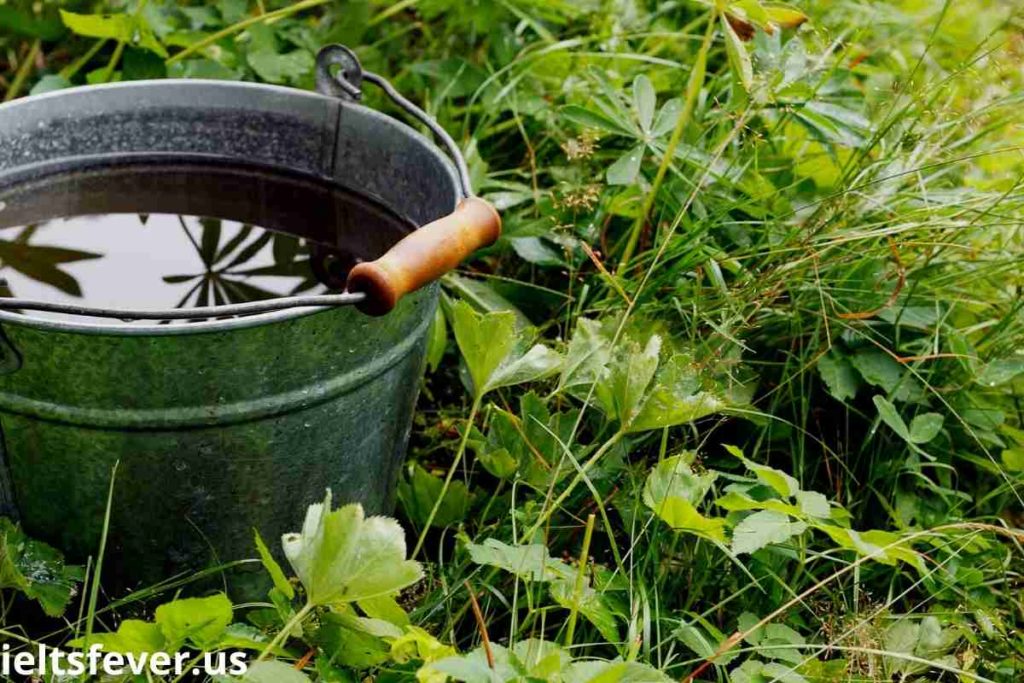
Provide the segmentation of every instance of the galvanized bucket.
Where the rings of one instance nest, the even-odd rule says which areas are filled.
[[[475,248],[494,240],[500,227],[494,210],[472,197],[464,165],[452,140],[379,77],[362,72],[351,51],[332,45],[318,59],[319,94],[251,83],[176,80],[128,83],[68,90],[23,99],[0,107],[0,204],[26,187],[70,170],[137,163],[223,162],[337,183],[375,198],[422,227],[375,262],[359,264],[344,294],[275,300],[192,312],[207,319],[187,325],[126,324],[118,318],[163,318],[175,312],[78,311],[113,319],[108,323],[53,320],[33,314],[49,303],[0,299],[0,419],[3,440],[0,495],[4,513],[17,515],[29,533],[51,542],[78,560],[97,551],[112,473],[117,462],[106,567],[120,584],[155,581],[178,572],[253,555],[252,528],[273,539],[298,524],[305,508],[331,487],[339,499],[361,502],[371,513],[392,508],[395,481],[407,444],[424,359],[425,339],[439,296],[433,279]],[[440,135],[455,163],[412,128],[357,103],[363,77],[376,83]]]

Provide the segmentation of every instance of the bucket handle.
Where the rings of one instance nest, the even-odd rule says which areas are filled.
[[[375,261],[359,263],[350,271],[346,286],[348,292],[365,294],[365,298],[355,305],[363,312],[372,315],[381,315],[392,310],[402,296],[436,280],[456,267],[476,250],[493,244],[501,234],[501,219],[496,209],[489,203],[473,194],[468,168],[459,147],[447,132],[429,115],[397,91],[387,79],[375,73],[364,71],[355,53],[345,46],[336,44],[323,47],[317,57],[316,81],[318,90],[322,93],[357,102],[362,99],[362,81],[368,81],[379,87],[399,107],[427,127],[443,144],[455,165],[463,198],[454,212],[412,232]]]

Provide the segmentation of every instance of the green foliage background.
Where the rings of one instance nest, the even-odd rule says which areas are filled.
[[[791,6],[748,0],[499,0],[114,2],[0,3],[0,85],[7,98],[83,84],[161,77],[247,79],[311,89],[314,54],[323,43],[342,42],[440,121],[466,151],[477,191],[503,210],[506,229],[501,241],[447,280],[398,511],[427,577],[395,596],[416,575],[390,530],[380,538],[397,572],[386,594],[357,603],[320,600],[326,576],[344,576],[329,557],[295,564],[300,591],[261,550],[277,586],[264,606],[241,608],[203,641],[178,630],[173,637],[201,648],[248,647],[276,657],[262,680],[402,679],[620,681],[678,679],[748,683],[866,680],[1019,681],[1024,670],[1022,584],[1024,325],[1022,287],[1024,20],[1019,3],[984,0],[812,1]],[[0,582],[34,597],[14,554],[7,553]],[[368,105],[393,110],[368,89]],[[157,622],[136,628],[167,638]]]

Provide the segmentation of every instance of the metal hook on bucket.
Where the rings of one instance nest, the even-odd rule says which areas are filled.
[[[378,259],[359,263],[349,272],[345,291],[338,294],[292,296],[260,301],[185,309],[136,311],[111,309],[15,298],[0,297],[0,310],[29,310],[60,313],[69,315],[125,320],[183,320],[221,318],[272,312],[288,309],[351,305],[370,315],[381,315],[393,309],[400,298],[434,281],[456,267],[476,250],[493,244],[501,234],[501,218],[490,203],[473,195],[468,168],[459,147],[447,132],[425,112],[403,96],[382,76],[364,71],[355,53],[343,45],[330,45],[322,49],[317,57],[316,80],[318,90],[323,94],[354,102],[362,100],[362,82],[367,81],[379,87],[396,105],[427,127],[446,148],[454,164],[463,198],[452,213],[417,229],[394,245]]]

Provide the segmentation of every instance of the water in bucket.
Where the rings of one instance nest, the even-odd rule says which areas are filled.
[[[378,202],[324,181],[253,169],[181,164],[172,166],[131,165],[44,176],[0,194],[0,295],[123,310],[154,310],[204,307],[303,294],[325,294],[342,290],[348,270],[359,260],[376,258],[414,226]],[[60,319],[60,313],[35,313]]]

